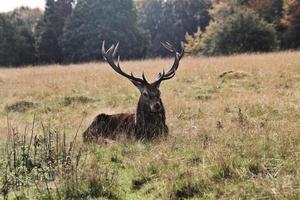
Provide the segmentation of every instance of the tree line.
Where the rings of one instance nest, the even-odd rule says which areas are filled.
[[[300,49],[300,2],[296,0],[76,0],[47,0],[44,11],[22,7],[7,13],[0,13],[0,66],[15,66],[56,63],[71,63],[86,62],[101,59],[100,50],[103,39],[109,44],[121,42],[119,51],[123,59],[138,59],[150,57],[167,56],[167,52],[160,45],[160,41],[167,41],[179,48],[181,41],[185,42],[186,51],[192,55],[229,55],[234,53],[255,52],[264,52],[282,49]]]

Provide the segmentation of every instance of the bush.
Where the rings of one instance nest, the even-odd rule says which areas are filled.
[[[192,55],[196,55],[200,53],[201,45],[201,41],[203,32],[201,31],[200,27],[199,27],[197,32],[191,35],[187,34],[186,35],[186,39],[185,50],[187,54]]]
[[[8,105],[5,107],[5,111],[8,112],[26,112],[26,111],[36,107],[37,105],[37,104],[32,102],[26,101],[20,101],[16,102],[10,105]]]
[[[199,34],[198,38],[196,37],[189,40],[188,46],[193,47],[186,50],[192,49],[193,54],[200,52],[206,55],[220,55],[225,54],[225,55],[237,53],[254,52],[266,52],[274,50],[278,47],[278,43],[276,31],[272,25],[259,18],[256,13],[248,9],[242,9],[236,6],[221,4],[219,8],[218,5],[212,13],[214,17],[215,21],[211,22],[203,34]],[[201,43],[195,47],[195,44],[199,43],[199,37],[201,37]]]

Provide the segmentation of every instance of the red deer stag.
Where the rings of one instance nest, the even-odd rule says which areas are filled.
[[[160,97],[160,92],[159,88],[162,81],[170,79],[174,77],[180,61],[184,54],[184,48],[179,54],[173,46],[168,43],[161,43],[165,48],[175,55],[175,59],[174,64],[168,72],[159,73],[158,79],[152,83],[148,83],[143,72],[142,78],[137,78],[131,73],[130,75],[126,73],[121,69],[119,64],[120,56],[119,56],[116,64],[114,58],[117,52],[118,45],[113,45],[107,50],[105,50],[105,42],[102,43],[102,54],[104,58],[114,70],[114,71],[130,80],[139,90],[141,94],[139,100],[135,114],[124,113],[112,115],[102,114],[98,115],[83,134],[83,138],[84,142],[91,142],[96,141],[101,138],[115,139],[121,136],[133,137],[139,140],[150,140],[158,136],[166,136],[168,133],[168,128],[166,124],[165,110]]]

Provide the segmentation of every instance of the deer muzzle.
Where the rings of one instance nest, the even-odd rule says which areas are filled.
[[[151,112],[157,112],[161,111],[162,107],[160,102],[158,101],[156,102],[155,102],[151,104],[150,105]]]

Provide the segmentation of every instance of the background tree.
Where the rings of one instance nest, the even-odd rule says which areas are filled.
[[[163,56],[168,55],[166,51],[161,47],[160,42],[163,41],[168,41],[180,48],[180,42],[185,40],[185,33],[192,33],[196,32],[199,26],[201,30],[205,30],[205,28],[208,24],[210,19],[208,11],[211,7],[211,3],[210,0],[148,0],[142,2],[139,7],[139,23],[145,30],[149,32],[150,38],[150,46],[148,54],[150,56]]]
[[[283,0],[248,0],[248,7],[252,9],[256,12],[266,21],[270,23],[274,23],[275,25],[279,25],[283,14]]]
[[[284,33],[283,40],[283,47],[286,48],[300,48],[300,1],[298,0],[285,0],[284,5],[284,12],[283,23],[286,28],[286,32]]]
[[[101,58],[100,50],[104,39],[108,45],[120,41],[120,47],[119,51],[123,58],[127,59],[132,58],[140,58],[145,55],[147,44],[147,39],[142,30],[138,28],[136,11],[132,0],[78,0],[78,2],[71,17],[68,21],[65,30],[63,42],[64,47],[63,48],[65,57],[67,62],[79,62],[95,60]]]
[[[294,0],[46,0],[46,4],[44,14],[41,10],[22,7],[1,15],[0,34],[0,51],[1,65],[13,66],[40,63],[83,62],[101,58],[99,51],[103,40],[107,41],[108,45],[120,41],[120,54],[126,59],[134,59],[147,57],[166,56],[170,55],[160,46],[162,41],[170,42],[180,49],[180,41],[186,41],[187,51],[195,55],[202,53],[209,55],[214,55],[256,51],[269,51],[277,48],[279,37],[282,49],[300,48],[300,0]]]
[[[19,26],[24,26],[33,32],[35,31],[36,26],[43,16],[43,11],[37,8],[34,9],[26,7],[21,7],[14,10],[10,13],[9,13],[12,17],[15,22]]]
[[[35,43],[34,35],[31,29],[30,29],[24,25],[25,26],[17,26],[16,28],[17,34],[16,38],[17,37],[16,43],[17,45],[17,49],[15,53],[18,55],[18,61],[17,65],[21,65],[36,64],[37,60],[36,54]]]
[[[14,10],[10,13],[12,21],[12,22],[15,26],[16,27],[19,40],[18,41],[18,60],[20,60],[20,64],[26,65],[29,64],[36,64],[37,61],[35,45],[35,41],[34,34],[35,28],[38,22],[42,17],[43,16],[43,12],[39,9],[33,9],[26,7],[21,7]]]
[[[11,22],[8,16],[4,14],[0,14],[0,39],[1,37],[0,44],[0,66],[4,66],[17,65],[16,61],[17,55],[14,53],[16,49],[16,37],[15,32],[16,34],[16,29]]]
[[[193,55],[199,55],[201,52],[202,43],[201,42],[203,33],[199,27],[198,30],[196,33],[192,34],[186,34],[186,38],[185,49],[186,54]]]
[[[164,0],[145,0],[147,1],[143,1],[139,2],[138,7],[139,21],[139,25],[141,25],[143,29],[147,31],[150,37],[150,45],[147,54],[151,56],[157,55],[161,47],[159,43],[162,34],[161,32],[163,28],[164,21],[162,21],[163,17],[163,4]]]
[[[39,23],[37,27],[36,45],[38,53],[39,61],[43,63],[54,63],[63,61],[62,46],[61,42],[64,28],[66,20],[71,14],[72,10],[72,6],[73,0],[47,0],[46,2],[45,13],[43,19]]]
[[[241,9],[240,7],[233,5],[221,3],[211,12],[211,14],[214,20],[207,28],[204,34],[201,34],[201,44],[199,48],[199,51],[206,55],[217,55],[238,53],[251,52],[264,52],[273,50],[277,48],[278,44],[276,33],[276,31],[272,25],[259,18],[259,16],[251,10],[245,8]]]
[[[274,25],[279,26],[280,26],[280,21],[283,15],[283,1],[285,0],[212,0],[215,5],[217,5],[220,3],[231,4],[235,4],[235,5],[249,8],[255,11],[262,18],[266,21],[270,23],[274,23]]]
[[[22,21],[9,14],[0,14],[0,66],[15,66],[33,64],[36,62],[33,33],[30,26],[29,27]]]

